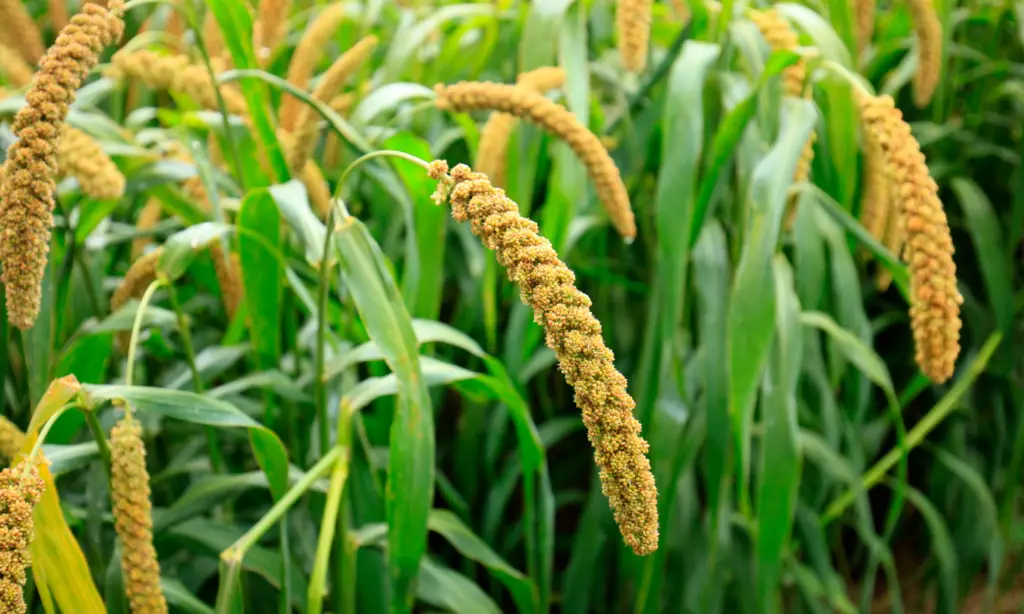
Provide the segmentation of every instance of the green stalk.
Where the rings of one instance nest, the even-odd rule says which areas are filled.
[[[315,362],[314,395],[315,410],[319,424],[319,450],[321,454],[329,448],[329,429],[328,424],[326,382],[324,381],[326,345],[327,317],[327,309],[330,280],[329,274],[330,266],[329,262],[330,242],[333,235],[333,230],[335,212],[333,206],[328,213],[325,228],[326,228],[317,289],[317,332]]]
[[[334,466],[320,530],[308,591],[307,611],[311,614],[320,614],[323,610],[323,602],[326,589],[326,578],[330,563],[331,547],[335,540],[335,531],[341,528],[339,538],[342,543],[348,538],[345,524],[348,520],[343,516],[340,523],[338,521],[343,495],[349,472],[349,463],[351,447],[351,423],[352,409],[343,401],[339,408],[337,443],[334,449],[339,450],[339,460]],[[339,581],[335,583],[334,590],[345,591],[347,598],[342,598],[342,603],[350,603],[354,587],[346,587],[343,582]],[[341,573],[348,571],[342,566]],[[352,610],[338,610],[347,612]]]
[[[156,290],[165,283],[164,278],[159,277],[150,283],[140,300],[133,324],[130,340],[127,358],[126,377],[126,385],[131,386],[133,383],[134,367],[139,335],[141,328],[142,320],[144,313]]]
[[[861,481],[860,488],[866,491],[879,483],[891,468],[899,462],[904,455],[924,441],[928,434],[956,409],[960,399],[985,370],[989,361],[1002,340],[1002,334],[997,331],[988,338],[975,359],[952,388],[914,427],[908,434],[903,447],[890,450],[887,454],[865,473]],[[854,490],[848,490],[831,503],[821,517],[822,524],[826,525],[837,518],[854,500],[856,495]]]
[[[198,394],[203,394],[203,387],[199,371],[195,361],[195,354],[189,326],[182,309],[174,285],[168,282],[167,287],[172,307],[175,312],[178,326],[180,332],[188,366],[192,375],[194,391]],[[205,426],[205,434],[213,472],[219,474],[224,472],[224,464],[220,452],[215,429],[211,426]]]
[[[322,458],[251,528],[235,542],[221,553],[221,581],[216,603],[215,614],[227,614],[233,611],[232,606],[242,561],[250,548],[258,542],[285,514],[294,504],[312,485],[315,481],[329,470],[339,458],[342,451],[340,447],[334,447]]]

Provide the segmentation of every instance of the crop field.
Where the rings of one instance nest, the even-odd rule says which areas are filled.
[[[0,613],[373,614],[1000,613],[1024,612],[1024,2],[981,0],[671,0],[0,0],[0,485]]]

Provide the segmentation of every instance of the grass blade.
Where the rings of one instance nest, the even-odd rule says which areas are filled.
[[[391,612],[411,612],[414,586],[426,548],[427,522],[433,498],[435,447],[431,403],[420,364],[417,343],[410,317],[380,250],[363,224],[349,216],[342,221],[336,237],[344,280],[369,335],[378,345],[388,365],[397,379],[398,399],[390,434],[386,511],[388,526],[388,559],[392,584]]]
[[[801,479],[802,462],[797,421],[797,386],[801,372],[803,339],[799,324],[800,305],[794,289],[792,268],[782,255],[776,255],[774,265],[776,289],[776,328],[771,360],[768,366],[762,394],[762,418],[764,429],[757,498],[758,525],[756,547],[758,566],[758,601],[762,612],[779,611],[777,594],[785,555],[795,519],[797,494]]]
[[[777,142],[754,171],[748,203],[747,238],[738,265],[732,290],[728,316],[728,348],[730,413],[733,418],[733,436],[736,447],[740,478],[737,483],[740,509],[745,516],[750,514],[749,476],[750,438],[756,389],[766,362],[775,326],[775,293],[772,260],[781,227],[788,187],[791,183],[802,149],[813,125],[816,113],[809,101],[786,99],[784,103],[784,119]]]

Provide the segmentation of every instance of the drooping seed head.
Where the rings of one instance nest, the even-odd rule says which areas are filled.
[[[66,128],[58,150],[58,175],[71,175],[77,179],[85,195],[98,199],[116,199],[123,196],[125,188],[125,177],[111,159],[94,139],[80,130],[70,126]]]
[[[910,317],[916,352],[916,360],[923,373],[936,383],[943,383],[951,377],[960,348],[959,339],[962,324],[959,315],[963,299],[957,288],[956,267],[952,257],[954,249],[946,216],[937,194],[937,185],[930,175],[919,145],[891,97],[860,95],[861,123],[878,142],[884,154],[886,172],[894,191],[906,241],[903,256],[910,269]]]
[[[287,73],[288,82],[305,91],[316,67],[324,52],[324,48],[338,30],[344,19],[344,5],[338,1],[320,12],[303,35],[293,54]],[[282,100],[280,115],[280,126],[287,131],[294,131],[299,119],[299,112],[303,105],[299,100],[287,94]]]
[[[614,368],[613,355],[603,342],[600,324],[590,311],[591,300],[576,288],[574,274],[559,258],[549,242],[541,236],[535,223],[519,215],[517,205],[499,188],[493,187],[485,175],[473,172],[464,165],[457,165],[448,176],[448,165],[441,160],[430,164],[429,176],[439,181],[435,202],[450,201],[454,220],[470,222],[471,230],[494,254],[510,278],[520,288],[522,301],[533,309],[535,321],[544,328],[546,343],[556,354],[561,372],[575,391],[575,399],[594,449],[603,491],[626,543],[640,556],[653,552],[658,546],[657,491],[647,456],[648,444],[640,435],[641,425],[633,416],[635,403],[626,390],[627,380]]]
[[[619,0],[616,9],[616,24],[618,40],[618,48],[624,67],[631,72],[638,73],[644,70],[647,60],[651,23],[652,0]]]
[[[115,530],[122,543],[121,563],[125,588],[132,612],[149,614],[166,613],[168,608],[160,586],[160,569],[153,543],[152,528],[152,508],[149,478],[145,462],[146,453],[141,434],[141,426],[132,418],[127,416],[112,427],[110,443],[111,465],[111,492]]]
[[[337,59],[320,79],[312,95],[313,99],[327,103],[337,96],[347,80],[364,64],[378,43],[377,36],[369,35],[361,40]],[[319,113],[303,103],[298,110],[293,133],[293,142],[287,155],[291,169],[295,172],[303,168],[312,154],[316,144],[317,128],[319,121]]]
[[[505,113],[493,112],[481,131],[475,167],[488,176],[496,187],[506,186],[507,180],[508,145],[517,122],[517,116]],[[543,67],[518,75],[517,86],[541,93],[563,86],[565,76],[564,69],[557,67]]]
[[[4,167],[5,180],[0,188],[0,260],[3,264],[2,280],[5,286],[9,320],[18,328],[27,329],[33,325],[39,311],[42,279],[45,270],[52,226],[57,155],[69,107],[88,73],[97,62],[102,49],[120,38],[123,28],[123,2],[112,2],[109,10],[87,3],[58,35],[55,43],[44,55],[26,96],[26,104],[17,114],[12,129],[19,140],[10,147]]]
[[[118,52],[113,57],[107,75],[114,78],[139,80],[152,89],[169,91],[186,95],[202,108],[210,110],[219,110],[217,91],[205,67],[194,63],[186,55],[168,55],[145,49]],[[248,105],[240,92],[232,87],[222,86],[220,90],[227,112],[235,115],[244,116],[248,114]]]
[[[20,452],[25,442],[25,433],[6,417],[0,416],[0,455],[9,461],[15,459]]]
[[[628,194],[617,167],[597,137],[591,132],[569,111],[540,94],[521,87],[487,82],[461,82],[453,85],[439,85],[434,88],[437,94],[436,105],[441,109],[455,111],[487,110],[504,112],[533,123],[566,142],[581,160],[595,184],[600,198],[613,224],[620,234],[629,241],[636,236],[636,225]]]
[[[26,610],[23,588],[27,578],[26,571],[32,565],[29,547],[34,537],[33,510],[40,500],[45,489],[45,485],[35,464],[23,462],[0,471],[0,611],[15,614],[24,614]]]
[[[907,4],[915,29],[918,57],[918,67],[913,79],[915,104],[920,108],[926,107],[930,102],[939,83],[942,67],[942,27],[941,22],[931,0],[908,0]]]
[[[0,69],[10,86],[17,88],[23,87],[31,81],[33,74],[32,68],[17,51],[5,45],[0,45]]]
[[[29,13],[24,0],[0,0],[0,32],[4,41],[9,41],[18,51],[24,61],[31,65],[35,65],[45,53],[45,47],[41,32]]]

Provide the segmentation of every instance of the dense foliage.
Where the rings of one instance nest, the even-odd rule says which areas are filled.
[[[0,247],[6,296],[0,320],[0,454],[13,465],[0,478],[0,542],[3,606],[37,612],[409,612],[1009,612],[1021,606],[1024,444],[1024,153],[1024,4],[945,0],[788,2],[552,0],[517,1],[131,0],[79,5],[78,0],[0,0],[0,138],[8,154],[0,196]],[[30,572],[24,545],[34,523]]]

